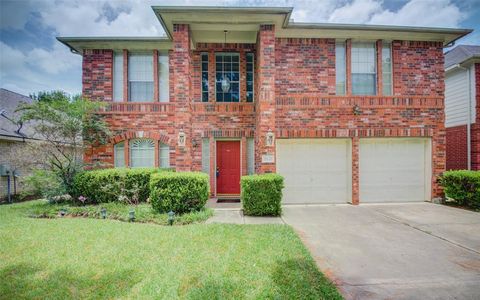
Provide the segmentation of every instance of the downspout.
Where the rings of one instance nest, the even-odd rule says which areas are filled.
[[[471,84],[472,86],[471,79],[471,73],[470,68],[466,68],[462,66],[459,66],[460,69],[466,70],[467,74],[468,92],[468,106],[467,127],[467,169],[471,171],[471,118],[472,110],[471,112],[472,101]]]

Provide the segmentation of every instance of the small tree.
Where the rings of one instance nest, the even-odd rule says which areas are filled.
[[[85,146],[89,144],[101,144],[105,143],[110,135],[110,131],[100,115],[95,112],[100,108],[102,104],[97,102],[93,102],[80,96],[69,97],[64,93],[60,91],[53,91],[51,92],[44,92],[31,96],[35,101],[30,104],[25,104],[16,109],[22,113],[20,121],[25,123],[30,121],[35,133],[35,137],[43,141],[41,144],[41,151],[45,158],[44,165],[49,169],[58,175],[67,192],[70,192],[75,174],[84,167],[82,158]]]

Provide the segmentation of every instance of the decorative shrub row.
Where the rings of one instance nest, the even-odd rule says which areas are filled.
[[[281,215],[281,210],[282,190],[284,186],[283,177],[277,174],[264,174],[260,175],[243,176],[241,179],[241,199],[245,215],[258,216],[277,216]]]
[[[149,196],[149,183],[151,175],[159,172],[163,173],[167,171],[173,171],[170,169],[146,168],[114,168],[110,169],[104,169],[80,172],[74,179],[74,191],[72,196],[78,200],[81,196],[81,201],[85,203],[101,203],[122,201],[122,199],[128,199],[137,202],[145,202]]]
[[[159,173],[151,175],[150,184],[150,199],[153,209],[161,213],[171,211],[180,214],[199,210],[204,207],[209,197],[209,178],[207,174],[198,172],[179,172],[177,173]]]
[[[440,180],[441,185],[444,187],[445,195],[453,199],[460,205],[469,207],[474,208],[480,208],[480,171],[457,170],[455,171],[450,171],[444,172]]]

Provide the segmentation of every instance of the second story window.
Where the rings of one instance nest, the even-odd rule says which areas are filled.
[[[336,45],[335,57],[336,73],[336,95],[345,95],[346,91],[346,52],[345,43],[343,42],[337,42]]]
[[[152,102],[154,95],[153,70],[153,55],[150,53],[133,53],[129,55],[128,68],[128,87],[129,95],[128,100],[131,102]]]
[[[391,44],[389,43],[383,43],[382,48],[382,77],[383,95],[392,95],[392,69],[391,48]]]
[[[169,102],[169,67],[169,58],[168,53],[160,53],[158,59],[158,70],[159,74],[158,78],[159,82],[159,102]]]
[[[239,102],[240,97],[239,88],[240,81],[239,70],[239,53],[216,53],[215,57],[216,63],[216,102]]]
[[[115,50],[113,60],[114,58],[113,69],[113,101],[118,102],[124,101],[123,100],[123,51],[116,51]]]
[[[254,98],[254,53],[247,53],[246,56],[246,101],[249,102],[253,102]]]
[[[208,57],[208,53],[202,53],[201,56],[201,77],[202,81],[201,85],[202,97],[202,102],[208,102],[209,94],[208,89],[209,85],[208,70],[208,61],[209,63]]]
[[[352,43],[351,56],[351,69],[352,91],[352,95],[376,95],[376,66],[375,43]]]

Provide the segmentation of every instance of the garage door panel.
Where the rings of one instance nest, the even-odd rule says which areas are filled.
[[[349,139],[277,139],[277,172],[285,177],[285,186],[283,199],[283,203],[345,203],[351,200],[351,147]]]
[[[423,138],[373,138],[371,139],[360,139],[360,148],[359,159],[360,203],[371,202],[390,202],[421,201],[428,200],[430,189],[430,168],[431,164],[430,145],[429,139]]]

